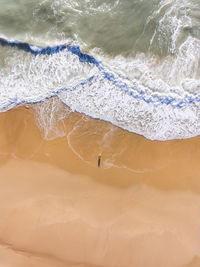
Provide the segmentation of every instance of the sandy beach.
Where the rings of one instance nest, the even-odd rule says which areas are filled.
[[[199,167],[200,155],[200,138],[162,142],[150,141],[141,136],[122,130],[107,123],[89,118],[83,115],[71,112],[65,122],[57,126],[60,133],[65,132],[65,136],[49,140],[44,140],[44,133],[37,125],[38,115],[31,106],[19,108],[0,114],[0,258],[0,266],[7,267],[27,267],[31,266],[44,267],[82,266],[87,267],[100,266],[111,267],[195,267],[200,265],[200,171]],[[98,154],[101,154],[101,167],[97,168]]]
[[[200,0],[77,0],[42,0],[32,1],[0,0],[0,267],[200,267]]]

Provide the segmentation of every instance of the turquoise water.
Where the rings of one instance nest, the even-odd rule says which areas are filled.
[[[10,1],[0,0],[0,36],[3,40],[0,47],[0,109],[4,111],[22,104],[41,102],[53,97],[57,98],[73,111],[77,111],[92,117],[105,120],[127,130],[141,134],[150,139],[165,140],[179,138],[187,138],[200,134],[200,115],[199,111],[200,95],[199,65],[200,55],[200,1],[144,0],[92,1],[88,0],[72,1],[63,0],[51,1]],[[16,40],[22,42],[21,46],[15,43]],[[58,109],[55,107],[52,112]]]

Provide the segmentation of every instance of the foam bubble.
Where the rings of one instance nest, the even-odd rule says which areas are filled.
[[[32,55],[32,54],[14,49],[10,49],[7,47],[2,47],[0,53],[2,64],[0,75],[0,109],[12,107],[15,105],[19,105],[25,103],[36,103],[42,101],[46,98],[49,98],[58,94],[63,88],[70,89],[77,84],[89,78],[95,74],[96,69],[88,64],[82,64],[77,56],[66,50],[50,55]],[[35,48],[31,46],[34,52],[40,50]]]
[[[66,129],[65,124],[64,122],[71,112],[71,110],[64,105],[57,97],[48,100],[42,103],[37,104],[33,106],[34,109],[36,113],[35,114],[36,123],[43,134],[44,139],[48,140],[52,140],[58,137],[62,137],[66,135]]]

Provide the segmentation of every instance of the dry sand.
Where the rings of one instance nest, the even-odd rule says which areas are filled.
[[[140,136],[126,132],[107,123],[91,119],[79,114],[71,113],[63,125],[57,125],[65,128],[66,136],[47,141],[43,139],[42,134],[35,123],[35,114],[32,108],[20,108],[0,114],[0,200],[0,267],[69,267],[73,266],[140,267],[200,267],[200,137],[187,140],[181,140],[166,142],[152,142]],[[96,167],[99,153],[102,155],[101,168]]]

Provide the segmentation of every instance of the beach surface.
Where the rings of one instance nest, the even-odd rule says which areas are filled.
[[[19,108],[0,114],[0,248],[0,266],[7,267],[69,267],[95,267],[100,266],[111,267],[196,267],[200,265],[200,138],[162,142],[150,141],[141,136],[125,131],[105,122],[93,119],[77,113],[70,113],[65,121],[56,126],[62,137],[52,138],[52,134],[48,133],[49,140],[44,139],[45,132],[38,128],[38,115],[34,107],[28,106]],[[101,153],[101,164],[98,169],[98,157]]]

